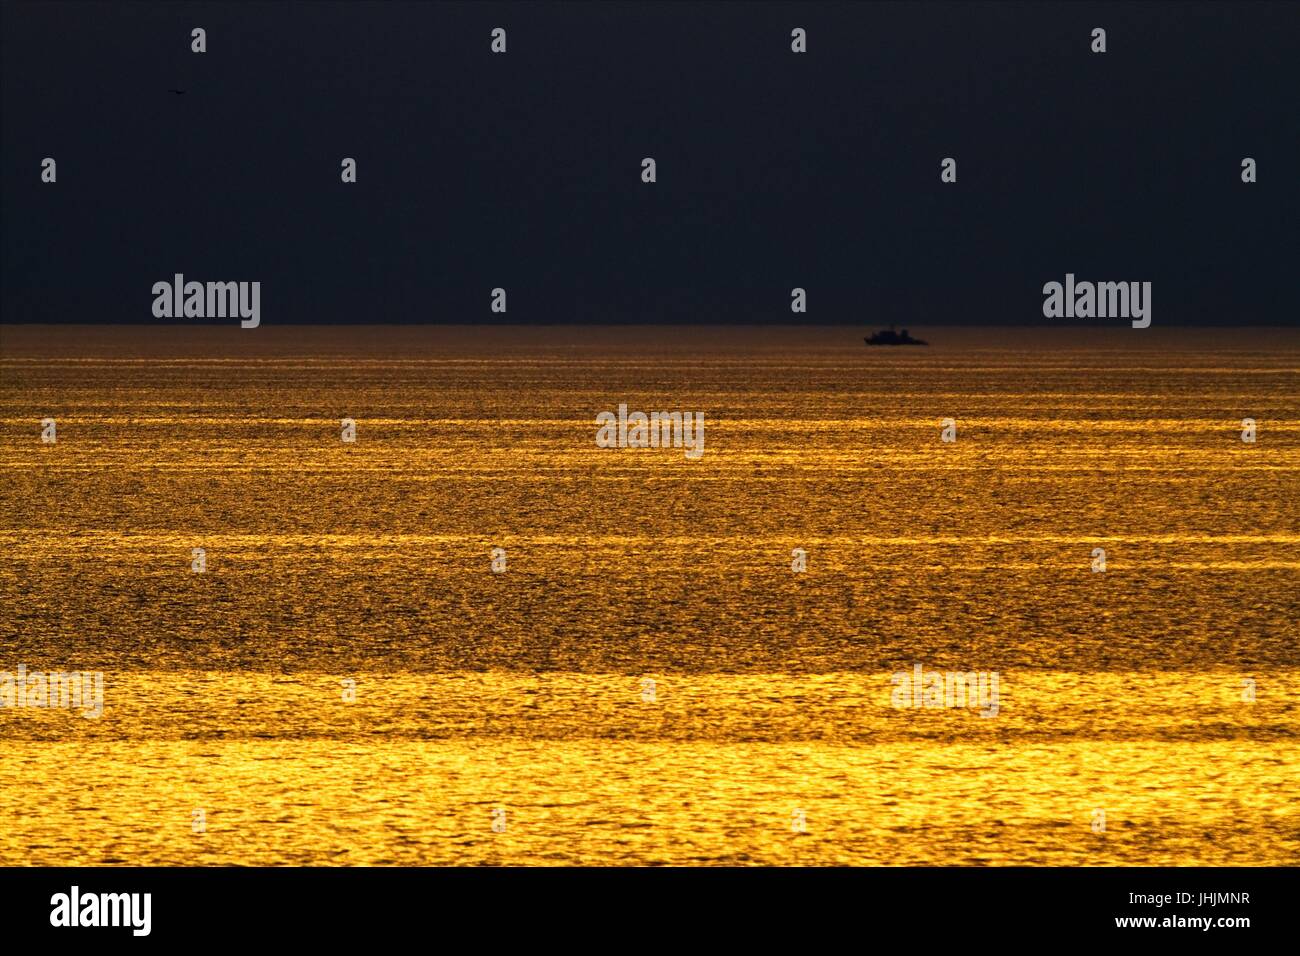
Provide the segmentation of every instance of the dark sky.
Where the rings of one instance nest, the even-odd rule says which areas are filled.
[[[752,3],[41,3],[3,4],[3,321],[153,322],[151,285],[160,279],[261,280],[263,322],[662,322],[1045,323],[1041,285],[1073,271],[1080,279],[1152,281],[1153,324],[1297,324],[1297,254],[1300,249],[1300,5],[1239,3],[1016,4]],[[488,312],[492,287],[507,288],[508,316]],[[789,312],[791,287],[808,289],[808,315]],[[342,157],[358,159],[358,184],[340,183]],[[940,183],[940,159],[958,159],[958,183]],[[38,181],[43,157],[58,160],[58,184]],[[1108,53],[1089,52],[1092,27],[1107,28]],[[208,53],[190,53],[190,29],[207,29]],[[808,54],[790,52],[792,27],[808,30]],[[1258,183],[1240,182],[1242,157],[1259,161]],[[508,30],[508,54],[492,55],[489,32]],[[640,160],[657,159],[658,183],[641,183]]]

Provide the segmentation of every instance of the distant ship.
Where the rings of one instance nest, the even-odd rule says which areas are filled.
[[[889,329],[880,331],[864,339],[867,345],[913,345],[924,346],[929,344],[925,341],[911,337],[907,329],[902,329],[901,333],[895,331],[892,324]]]

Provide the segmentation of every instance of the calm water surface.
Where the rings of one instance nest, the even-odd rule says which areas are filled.
[[[1300,862],[1300,340],[1294,332],[926,330],[931,349],[867,349],[854,329],[279,328],[257,329],[0,327],[0,670],[103,670],[104,714],[96,721],[67,710],[0,708],[0,864],[303,863],[1259,864]],[[690,462],[679,449],[600,450],[594,416],[623,402],[633,409],[704,411],[705,456]],[[891,674],[924,669],[999,673],[999,712],[892,707]],[[38,441],[43,417],[57,419],[58,443]],[[192,547],[206,548],[208,572],[190,573]],[[341,418],[357,420],[356,444],[339,441]],[[958,441],[939,442],[941,419],[957,420]],[[792,548],[807,549],[807,573],[790,572]],[[1239,440],[1244,417],[1258,420],[1258,442]],[[507,550],[508,571],[491,573],[494,547]],[[1107,572],[1091,572],[1093,549],[1107,550]],[[192,833],[193,809],[207,811],[207,833]],[[505,808],[506,832],[492,832],[493,809]]]

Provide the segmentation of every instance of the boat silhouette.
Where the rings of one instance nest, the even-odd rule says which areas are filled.
[[[906,328],[897,333],[892,323],[888,329],[879,331],[864,339],[867,345],[918,345],[923,346],[928,345],[927,341],[912,338]]]

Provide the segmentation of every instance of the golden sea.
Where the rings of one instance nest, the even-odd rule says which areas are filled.
[[[61,708],[0,706],[0,865],[161,864],[932,864],[1231,865],[1300,863],[1300,336],[1278,329],[923,329],[930,348],[867,348],[851,327],[239,327],[0,326],[0,670],[103,672],[102,716]],[[595,415],[624,403],[632,410],[704,412],[706,450],[597,448]],[[997,673],[1001,695],[994,717],[971,707],[895,707],[893,674],[923,671]],[[341,441],[341,419],[355,419],[356,442]],[[1257,441],[1242,442],[1242,419],[1256,420]],[[45,418],[56,421],[56,442],[40,440]],[[206,571],[192,571],[193,548],[205,549]]]

